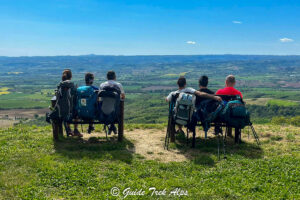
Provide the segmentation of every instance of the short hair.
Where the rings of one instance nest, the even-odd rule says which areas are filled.
[[[85,83],[88,84],[93,84],[94,78],[94,74],[89,72],[85,74]]]
[[[208,77],[205,75],[204,75],[200,77],[199,82],[199,86],[207,87],[208,83]]]
[[[111,70],[112,71],[108,71],[107,74],[107,79],[109,80],[113,80],[117,77],[116,76],[115,72]]]
[[[226,82],[234,84],[235,82],[235,76],[233,75],[228,75],[226,78]]]
[[[177,82],[177,85],[180,87],[184,87],[186,84],[186,78],[182,76],[180,76]]]
[[[72,73],[70,69],[65,69],[62,74],[62,81],[71,80],[72,76]]]

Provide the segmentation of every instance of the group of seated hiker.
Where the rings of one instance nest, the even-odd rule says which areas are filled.
[[[177,82],[178,90],[172,92],[166,97],[166,101],[171,103],[172,102],[176,104],[181,104],[177,102],[188,98],[192,99],[194,96],[189,97],[188,95],[191,94],[195,96],[194,102],[189,106],[193,107],[190,109],[195,113],[186,113],[185,116],[191,116],[189,124],[182,123],[184,120],[184,111],[180,110],[180,108],[175,108],[177,105],[173,105],[174,109],[173,112],[181,112],[181,118],[174,120],[178,126],[178,132],[183,133],[182,126],[187,125],[188,127],[193,129],[202,116],[202,118],[208,117],[202,114],[199,118],[197,110],[201,110],[198,108],[204,105],[202,104],[208,104],[212,102],[217,102],[217,105],[220,105],[220,101],[221,102],[226,104],[226,101],[222,100],[220,96],[225,95],[237,95],[241,98],[243,97],[241,92],[234,88],[236,83],[234,75],[227,75],[225,82],[225,87],[214,92],[207,88],[208,84],[208,77],[204,75],[199,78],[199,90],[194,89],[186,86],[186,81],[185,77],[180,77]],[[182,107],[190,105],[186,102],[180,103],[183,105]],[[215,131],[217,132],[220,127],[216,127]],[[183,96],[184,92],[187,96]],[[215,109],[218,107],[216,106],[213,108]],[[208,112],[206,109],[204,112]],[[178,120],[178,124],[177,122],[176,120]]]
[[[116,81],[116,73],[113,71],[108,71],[106,76],[107,80],[106,82],[101,83],[99,88],[93,85],[94,83],[94,78],[95,80],[94,74],[89,72],[85,74],[85,82],[86,86],[90,86],[94,91],[103,90],[108,87],[112,87],[117,88],[120,92],[120,99],[125,99],[125,93],[123,87],[120,83]],[[62,80],[59,85],[58,88],[63,85],[68,85],[68,88],[70,88],[70,94],[71,100],[69,101],[71,105],[70,108],[74,108],[77,102],[76,95],[75,95],[78,90],[82,87],[76,88],[75,84],[71,81],[72,77],[72,73],[70,69],[65,69],[62,74]],[[73,132],[70,126],[70,123],[66,123],[66,127],[67,135],[70,136],[77,136],[81,137],[83,136],[78,129],[78,124],[74,123],[74,130]],[[110,124],[108,132],[109,135],[112,131],[116,134],[116,128],[114,124]],[[94,120],[90,120],[90,121],[88,129],[88,133],[90,133],[94,130],[93,121]],[[79,121],[78,116],[77,119],[75,117],[75,121]]]

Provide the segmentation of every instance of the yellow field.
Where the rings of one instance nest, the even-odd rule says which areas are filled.
[[[1,89],[0,87],[0,96],[5,94],[9,94],[11,92],[7,91],[11,88],[6,87],[2,87]]]
[[[173,77],[177,77],[184,76],[189,72],[181,72],[183,73],[175,74],[166,74],[161,77],[170,77],[168,78]]]
[[[17,74],[22,74],[24,72],[10,72],[6,73],[10,75],[11,74],[19,75]]]

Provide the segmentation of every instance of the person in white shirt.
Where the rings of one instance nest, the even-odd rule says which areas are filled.
[[[186,86],[186,81],[185,77],[180,77],[177,82],[178,88],[178,90],[176,91],[171,92],[166,98],[166,101],[169,102],[172,100],[172,96],[176,94],[177,93],[183,93],[181,92],[194,94],[199,97],[213,99],[217,101],[222,101],[221,97],[212,95],[204,92],[201,92],[189,87],[187,89]]]
[[[116,81],[116,73],[113,71],[108,71],[107,74],[107,81],[100,84],[100,90],[103,89],[108,86],[115,86],[120,89],[121,94],[120,95],[121,99],[124,100],[125,98],[125,94],[122,84]],[[117,130],[114,124],[110,124],[112,125],[109,125],[108,130],[108,135],[112,134],[110,133],[113,132],[115,133],[113,134],[117,134]]]
[[[102,89],[107,86],[116,86],[120,89],[121,93],[121,99],[125,99],[125,94],[122,84],[116,81],[116,75],[114,71],[108,71],[107,74],[107,81],[103,83],[100,84],[100,89]]]

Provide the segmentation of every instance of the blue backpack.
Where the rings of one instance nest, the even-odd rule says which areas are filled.
[[[77,116],[81,119],[92,120],[97,118],[98,112],[98,100],[97,102],[98,93],[96,92],[92,86],[82,86],[78,88],[77,89],[77,99],[76,108]]]
[[[230,126],[237,128],[242,129],[246,126],[251,124],[250,119],[250,114],[245,105],[243,101],[239,98],[240,99],[229,101],[225,106],[225,107],[220,114],[220,119],[224,122],[225,122]]]

